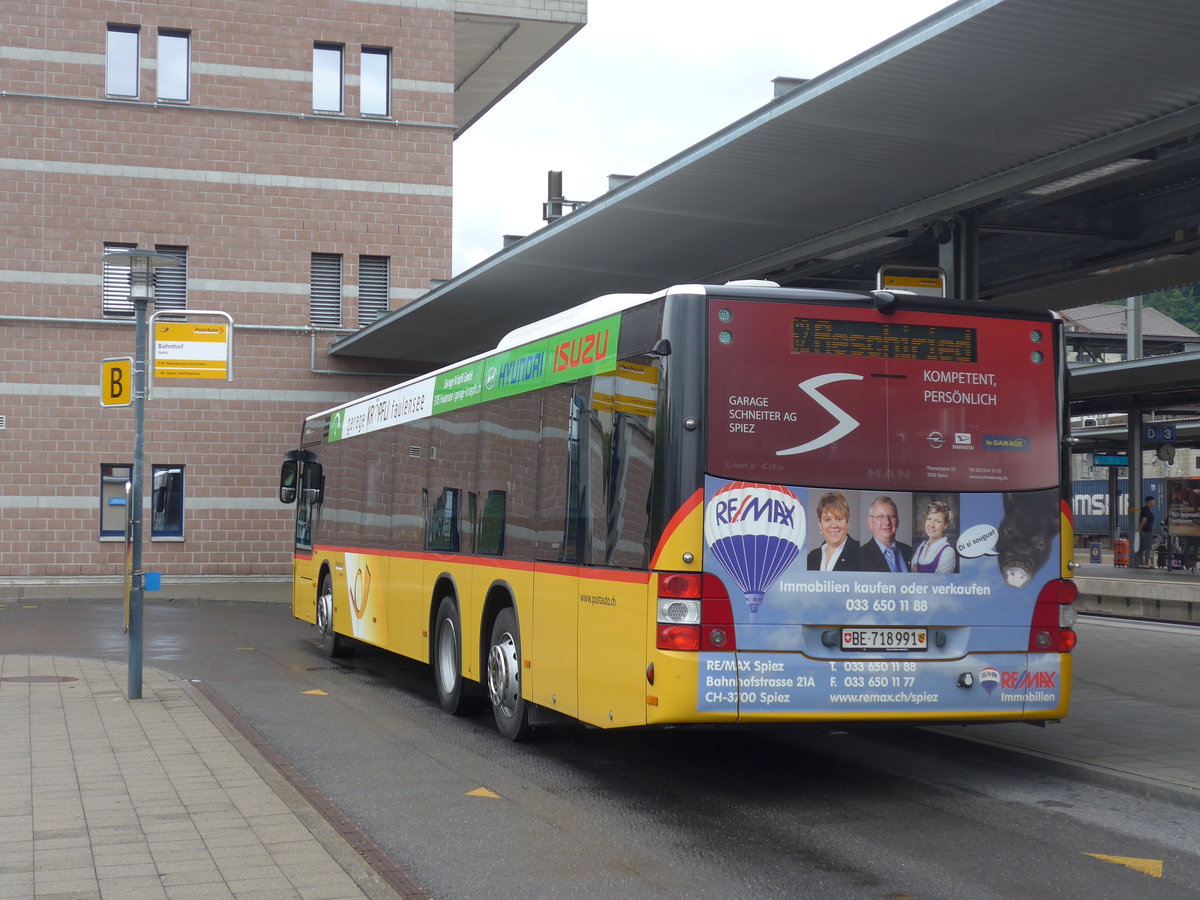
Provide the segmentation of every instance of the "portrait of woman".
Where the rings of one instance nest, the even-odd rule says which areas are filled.
[[[829,491],[820,498],[816,509],[817,523],[824,542],[807,555],[807,568],[811,571],[853,571],[858,569],[858,544],[849,537],[850,505],[846,495],[840,491]]]
[[[958,568],[958,555],[949,537],[955,527],[953,510],[950,504],[942,499],[934,499],[926,504],[923,528],[926,539],[917,546],[913,554],[911,568],[912,572],[946,574],[956,572]]]

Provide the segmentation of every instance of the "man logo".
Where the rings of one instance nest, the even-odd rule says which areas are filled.
[[[799,388],[806,393],[837,420],[836,424],[823,434],[804,444],[775,452],[779,456],[800,454],[812,451],[833,443],[855,430],[861,424],[841,408],[820,393],[818,389],[827,384],[843,381],[864,379],[862,375],[847,373],[827,373],[809,379],[799,384]]]

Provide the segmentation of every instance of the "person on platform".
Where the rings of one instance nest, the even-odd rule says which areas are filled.
[[[913,572],[947,574],[957,571],[958,565],[957,552],[947,538],[947,534],[953,527],[953,512],[949,505],[942,501],[934,500],[927,505],[924,521],[925,540],[918,545],[913,554],[911,568]]]
[[[823,544],[809,553],[807,559],[807,568],[811,571],[858,571],[858,545],[849,535],[850,506],[846,497],[841,491],[831,491],[823,495],[819,501],[816,512],[820,532],[823,538]]]
[[[859,568],[864,571],[891,572],[907,572],[911,570],[912,546],[895,540],[899,522],[898,507],[889,496],[878,496],[872,502],[868,510],[867,523],[873,537],[861,545],[859,555]]]
[[[1154,513],[1155,498],[1147,495],[1144,500],[1139,519],[1138,550],[1138,567],[1143,568],[1153,568],[1151,561],[1151,554],[1153,541]]]

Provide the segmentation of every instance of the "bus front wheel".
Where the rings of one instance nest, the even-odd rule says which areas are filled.
[[[333,626],[333,605],[334,601],[331,577],[327,573],[322,576],[316,604],[316,624],[325,654],[331,658],[335,658],[349,655],[352,651],[348,640],[335,632]]]
[[[520,670],[520,636],[515,614],[512,608],[508,606],[498,614],[492,629],[487,667],[488,691],[498,729],[503,736],[513,741],[523,741],[529,734],[528,706],[521,695]]]
[[[439,604],[434,630],[433,653],[433,667],[435,683],[440,704],[447,713],[458,715],[464,713],[464,690],[461,661],[460,617],[454,600],[448,596],[442,598]]]

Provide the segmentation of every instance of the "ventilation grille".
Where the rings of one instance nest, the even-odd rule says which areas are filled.
[[[389,257],[379,256],[359,256],[359,326],[365,326],[371,324],[388,311],[389,283]]]
[[[326,254],[312,253],[311,260],[310,290],[311,294],[311,324],[315,326],[340,327],[342,312],[342,258],[340,254]]]

